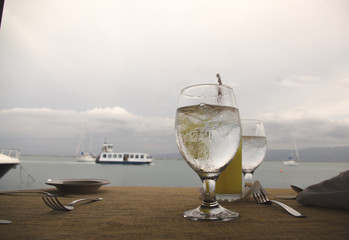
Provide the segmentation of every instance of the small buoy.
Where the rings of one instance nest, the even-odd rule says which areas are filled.
[[[284,170],[280,169],[280,173],[284,172],[282,171]]]

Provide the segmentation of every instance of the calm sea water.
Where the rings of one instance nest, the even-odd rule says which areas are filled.
[[[45,184],[48,179],[87,178],[98,179],[105,179],[111,181],[110,186],[154,186],[177,187],[201,187],[201,181],[194,171],[188,166],[184,160],[154,160],[154,165],[123,165],[101,164],[77,162],[76,159],[69,157],[21,156],[21,165],[9,171],[4,177],[0,179],[0,190],[14,190],[43,188],[52,187]],[[254,175],[254,179],[260,181],[264,187],[271,188],[289,188],[290,184],[306,187],[337,175],[341,172],[349,169],[349,162],[320,163],[308,162],[303,162],[298,166],[294,167],[290,166],[285,166],[280,162],[271,162],[265,161],[259,166]]]

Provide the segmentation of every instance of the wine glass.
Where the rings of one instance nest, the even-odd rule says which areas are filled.
[[[253,119],[241,119],[242,133],[242,169],[244,177],[245,182],[244,187],[251,187],[253,182],[253,174],[257,167],[261,164],[264,159],[266,153],[267,143],[263,122],[261,120]]]
[[[216,180],[225,167],[227,167],[238,149],[241,136],[241,123],[240,116],[233,91],[230,87],[224,85],[212,84],[204,84],[186,87],[180,92],[178,107],[176,114],[175,130],[177,145],[183,157],[190,167],[198,174],[202,181],[203,187],[203,200],[201,204],[198,208],[184,212],[184,218],[192,220],[215,221],[228,221],[238,218],[239,214],[224,208],[217,203],[215,191]]]

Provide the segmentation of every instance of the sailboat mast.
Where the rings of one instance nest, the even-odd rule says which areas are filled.
[[[291,129],[292,131],[292,136],[294,148],[297,162],[301,161],[300,160],[298,149],[296,142],[295,134],[294,133],[293,129]]]

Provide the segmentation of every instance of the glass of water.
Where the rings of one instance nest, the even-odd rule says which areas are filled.
[[[177,144],[183,158],[194,171],[198,174],[202,181],[202,194],[203,200],[200,206],[195,209],[184,212],[184,218],[191,220],[212,221],[228,221],[238,218],[239,214],[220,206],[216,199],[215,191],[216,181],[221,172],[226,168],[233,158],[238,149],[241,136],[241,125],[240,116],[233,91],[230,87],[224,85],[212,84],[202,84],[188,87],[182,90],[179,99],[178,108],[176,114],[175,131]]]
[[[242,169],[244,177],[244,187],[251,187],[253,182],[253,174],[257,167],[261,164],[264,159],[266,153],[267,143],[263,122],[257,119],[241,119],[242,131]]]

